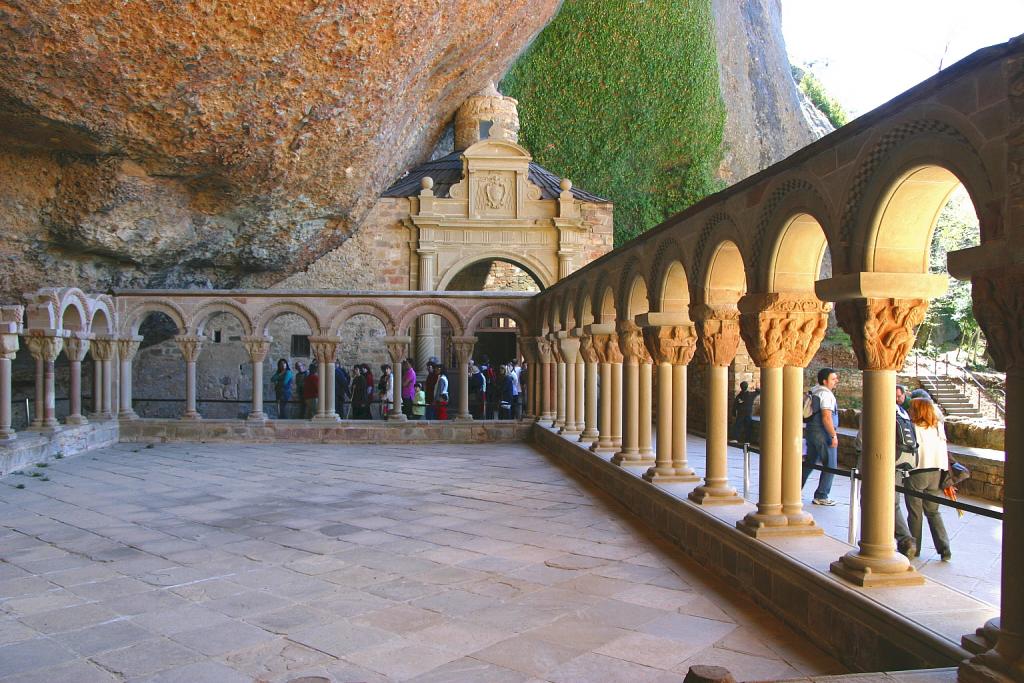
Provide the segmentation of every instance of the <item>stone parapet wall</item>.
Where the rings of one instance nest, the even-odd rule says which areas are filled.
[[[19,433],[18,438],[11,442],[0,447],[0,476],[4,476],[40,463],[52,461],[56,456],[71,457],[93,449],[109,446],[119,442],[119,422],[112,420],[92,423],[86,425],[62,427],[52,432],[36,432],[30,431]]]
[[[418,421],[398,422],[376,421],[346,421],[322,426],[304,421],[283,421],[271,420],[261,423],[227,420],[182,421],[176,420],[138,420],[122,425],[120,440],[126,442],[161,441],[247,442],[254,443],[284,442],[295,443],[430,444],[455,443],[482,443],[522,441],[527,439],[532,423],[508,421],[459,422],[449,421]]]
[[[764,541],[755,541],[732,525],[708,511],[684,501],[542,427],[533,427],[532,440],[541,450],[611,496],[704,567],[743,592],[852,669],[859,671],[882,671],[955,666],[969,653],[935,630],[914,623],[895,610],[885,607],[866,592],[812,567]],[[847,544],[826,537],[811,538],[825,550],[849,548]],[[956,591],[935,585],[951,594]]]

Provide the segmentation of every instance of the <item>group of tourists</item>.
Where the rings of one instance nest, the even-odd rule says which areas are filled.
[[[953,472],[959,467],[949,456],[941,412],[924,389],[908,392],[906,387],[897,386],[895,394],[896,408],[896,438],[894,446],[897,484],[904,487],[907,516],[903,516],[899,496],[895,503],[895,536],[899,552],[912,559],[918,554],[921,547],[923,519],[927,519],[934,546],[944,563],[952,558],[949,539],[941,515],[939,502],[915,495],[943,496],[944,473]],[[805,404],[806,427],[805,432],[806,450],[802,484],[806,484],[814,464],[836,469],[838,464],[838,406],[834,391],[839,382],[838,374],[834,368],[822,368],[817,375],[817,384],[808,394]],[[829,496],[835,473],[822,470],[812,501],[815,505],[832,506],[837,503]],[[855,443],[859,452],[861,444],[859,432]]]
[[[386,419],[397,408],[411,420],[449,420],[450,386],[446,368],[435,356],[426,363],[427,374],[422,383],[418,378],[412,359],[403,360],[397,378],[390,364],[381,364],[377,378],[369,364],[355,364],[350,372],[339,363],[334,366],[335,409],[342,419]],[[513,362],[493,367],[485,355],[479,363],[469,363],[469,410],[475,419],[518,419],[522,413],[521,365]],[[274,388],[279,419],[311,419],[317,414],[320,382],[319,370],[315,360],[307,369],[301,361],[296,361],[293,370],[288,360],[281,357],[270,380]],[[395,381],[400,382],[401,406],[394,406]]]
[[[483,356],[479,363],[471,362],[469,368],[469,410],[474,419],[519,419],[522,413],[523,393],[521,380],[524,367],[515,361],[503,364],[491,365],[487,356]]]

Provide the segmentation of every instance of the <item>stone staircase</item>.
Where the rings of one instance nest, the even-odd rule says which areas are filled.
[[[959,385],[950,378],[931,375],[923,375],[918,378],[922,386],[933,398],[939,405],[947,416],[975,418],[980,418],[984,415],[977,407],[971,397],[964,395]]]

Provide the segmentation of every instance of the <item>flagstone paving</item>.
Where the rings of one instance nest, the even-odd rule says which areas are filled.
[[[612,501],[572,478],[527,445],[373,446],[300,445],[123,444],[50,464],[47,482],[15,474],[0,481],[0,681],[282,682],[307,674],[339,681],[680,681],[693,663],[726,665],[739,680],[801,677],[842,672],[844,668],[775,618],[641,528]]]

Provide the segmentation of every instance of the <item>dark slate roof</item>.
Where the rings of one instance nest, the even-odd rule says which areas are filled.
[[[421,189],[421,179],[428,176],[434,180],[433,192],[436,197],[447,198],[451,187],[462,179],[462,151],[460,150],[434,160],[426,162],[412,169],[381,194],[385,197],[408,197],[418,195]],[[558,199],[560,192],[560,177],[531,161],[529,165],[528,178],[532,183],[540,188],[542,199]],[[611,203],[609,200],[580,189],[574,185],[571,190],[575,199],[591,203]]]

